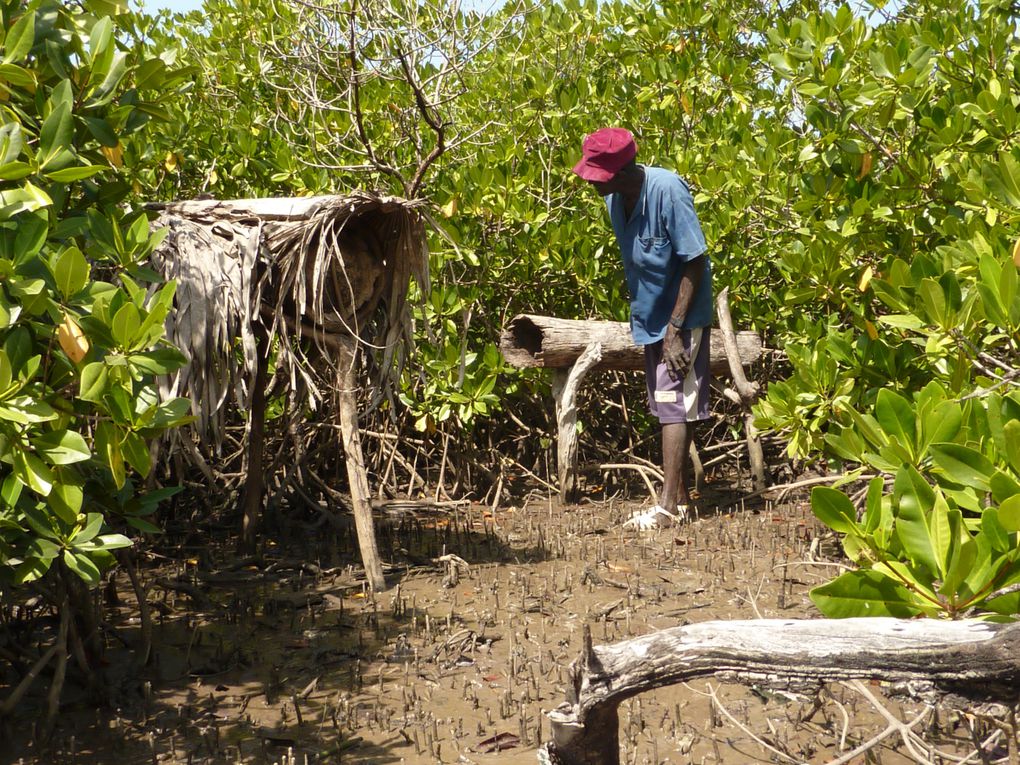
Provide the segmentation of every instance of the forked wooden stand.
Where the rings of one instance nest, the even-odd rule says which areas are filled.
[[[591,320],[569,320],[521,313],[511,320],[501,335],[500,348],[507,362],[519,368],[546,367],[553,369],[552,389],[556,404],[557,428],[557,467],[561,501],[576,501],[579,489],[577,462],[577,420],[576,397],[585,378],[591,370],[612,370],[631,371],[644,369],[643,348],[634,345],[628,323]],[[734,332],[728,304],[728,290],[724,289],[716,300],[719,328],[712,331],[710,353],[710,369],[713,376],[730,378],[734,385],[724,389],[724,395],[740,405],[745,421],[745,433],[755,491],[765,488],[764,462],[759,436],[753,424],[751,408],[758,395],[758,385],[747,380],[743,368],[761,357],[762,349],[760,337],[756,332]]]

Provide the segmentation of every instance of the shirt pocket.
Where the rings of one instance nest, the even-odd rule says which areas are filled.
[[[672,255],[672,246],[669,237],[640,237],[638,251],[638,265],[643,270],[658,275],[664,275],[668,268]]]

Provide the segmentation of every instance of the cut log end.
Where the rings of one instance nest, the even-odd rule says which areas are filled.
[[[529,315],[519,315],[512,319],[501,334],[500,347],[507,362],[518,368],[538,367],[545,366],[542,362],[542,353],[543,333],[541,329]]]

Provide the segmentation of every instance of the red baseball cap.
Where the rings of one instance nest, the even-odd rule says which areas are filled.
[[[604,182],[609,180],[626,165],[636,157],[637,147],[632,133],[624,128],[602,128],[585,137],[582,146],[582,158],[573,168],[573,172],[586,181]]]

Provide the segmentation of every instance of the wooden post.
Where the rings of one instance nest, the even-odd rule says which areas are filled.
[[[384,590],[386,586],[375,536],[367,475],[361,446],[356,397],[357,385],[356,367],[357,355],[357,341],[351,337],[337,343],[338,357],[338,395],[340,423],[345,459],[351,494],[355,523],[361,555],[370,587],[376,592]]]
[[[759,435],[754,423],[752,407],[757,399],[760,387],[755,383],[749,382],[745,376],[730,313],[728,302],[728,286],[719,293],[717,300],[717,314],[731,377],[742,407],[745,426],[745,434],[752,477],[752,491],[762,491],[766,484],[763,452]]]
[[[588,373],[601,359],[601,344],[597,342],[588,344],[569,370],[554,369],[552,387],[556,405],[557,427],[557,462],[560,498],[563,503],[576,501],[578,492],[577,457],[577,420],[576,397],[582,381]]]
[[[242,511],[242,521],[241,550],[249,554],[255,552],[258,528],[260,524],[265,491],[264,458],[266,387],[268,381],[269,349],[268,337],[266,327],[260,322],[256,322],[253,328],[255,332],[257,364],[249,416],[247,475],[245,476],[244,493],[241,503]]]
[[[942,621],[929,619],[851,618],[835,620],[785,620],[773,619],[709,622],[667,629],[611,645],[582,648],[582,654],[570,667],[572,682],[566,702],[547,714],[552,726],[551,761],[572,765],[619,765],[618,734],[605,730],[616,723],[616,710],[622,701],[648,690],[703,677],[718,676],[731,681],[763,685],[808,684],[857,679],[895,682],[973,700],[1015,704],[1020,696],[1020,624],[997,624],[981,621]]]

